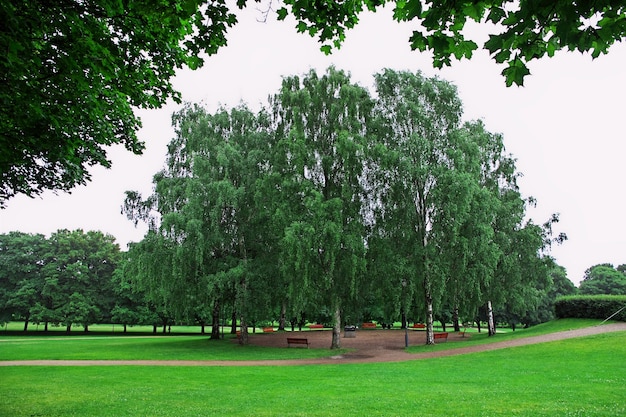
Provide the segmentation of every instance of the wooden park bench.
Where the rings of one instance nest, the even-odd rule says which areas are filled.
[[[308,325],[309,329],[323,329],[324,327],[324,325],[322,324],[310,324]]]
[[[265,327],[261,329],[264,331],[262,332],[267,333],[274,332],[274,328],[272,327]]]
[[[375,328],[377,327],[376,323],[370,322],[364,322],[366,323],[362,323],[362,328]]]
[[[413,326],[413,328],[420,329],[425,329],[426,325],[422,323],[415,323]]]
[[[443,332],[439,333],[435,333],[433,334],[434,338],[434,340],[441,339],[442,339],[447,342],[448,333],[446,332]]]
[[[308,340],[307,338],[290,338],[288,337],[287,339],[288,347],[291,347],[291,345],[306,345],[308,349],[309,345]]]

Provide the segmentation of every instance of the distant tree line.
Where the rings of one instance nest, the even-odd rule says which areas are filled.
[[[579,286],[579,293],[582,295],[626,295],[626,264],[622,264],[616,267],[609,263],[604,263],[592,266],[585,271],[584,277]]]
[[[126,252],[121,252],[113,237],[97,231],[91,232],[59,230],[48,238],[40,234],[30,234],[19,232],[0,234],[0,323],[23,320],[25,332],[30,323],[43,325],[45,331],[50,326],[64,326],[69,331],[74,324],[82,325],[87,332],[91,324],[113,323],[122,325],[126,332],[127,326],[148,325],[165,329],[173,323],[173,317],[150,302],[146,294],[136,288],[124,277],[129,266]],[[554,301],[558,296],[576,294],[576,289],[562,267],[555,267],[551,273],[551,287],[540,289],[542,298],[538,308],[527,312],[522,316],[513,314],[505,309],[498,309],[495,314],[501,322],[513,325],[520,323],[527,325],[554,319],[553,310]],[[201,325],[204,333],[204,325],[209,324],[213,311],[199,309],[191,319],[181,323]],[[384,305],[369,305],[363,316],[363,320],[377,320],[381,322],[385,319]],[[305,312],[312,322],[330,323],[330,316],[325,309]],[[279,314],[277,310],[262,319],[251,324],[261,326],[275,321]],[[436,316],[444,323],[451,321],[452,313],[444,308]],[[485,312],[480,310],[476,320],[486,321]],[[292,320],[291,324],[294,328],[304,322]],[[367,297],[368,301],[376,302],[372,297]]]
[[[117,323],[125,325],[146,324],[155,325],[164,323],[158,311],[150,307],[143,296],[120,279],[120,267],[124,260],[123,255],[113,236],[96,231],[84,232],[80,230],[59,230],[48,238],[40,234],[31,234],[16,232],[0,235],[0,322],[23,319],[25,332],[29,323],[42,324],[47,331],[49,326],[64,326],[69,333],[73,324],[82,325],[87,332],[91,324],[104,323]]]
[[[149,303],[145,295],[123,279],[125,263],[125,252],[120,252],[112,237],[98,232],[89,232],[60,230],[48,239],[44,235],[15,232],[0,235],[0,322],[23,319],[25,331],[30,323],[42,324],[46,330],[48,325],[63,325],[69,330],[74,323],[87,328],[91,323],[113,323],[123,325],[125,330],[128,325],[139,325],[166,326],[172,323],[172,318]],[[535,288],[541,295],[537,308],[525,310],[521,315],[504,307],[496,309],[495,314],[499,321],[514,327],[518,324],[530,325],[554,319],[554,303],[557,298],[567,295],[626,295],[626,263],[615,267],[611,264],[605,263],[592,266],[586,270],[583,280],[578,288],[568,279],[564,267],[556,266],[550,271],[549,287]],[[364,318],[382,321],[384,316],[384,306],[371,306]],[[312,321],[328,322],[329,316],[322,311],[308,312]],[[452,312],[444,308],[437,315],[437,319],[445,323],[451,321]],[[479,309],[476,320],[485,322],[487,318],[484,309]],[[194,321],[185,323],[208,324],[198,315]],[[93,273],[85,276],[81,267],[86,264]],[[275,314],[257,323],[261,325],[276,318]],[[99,264],[97,271],[93,266]]]

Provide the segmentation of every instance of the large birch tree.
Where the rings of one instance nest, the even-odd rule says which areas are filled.
[[[219,337],[217,331],[223,297],[227,293],[235,293],[234,305],[239,314],[243,343],[247,343],[247,330],[245,314],[248,310],[249,287],[256,270],[252,265],[255,255],[262,251],[262,233],[256,228],[259,224],[254,204],[255,185],[261,171],[268,166],[263,161],[263,146],[267,146],[267,118],[264,113],[254,114],[244,106],[227,111],[222,109],[211,115],[199,106],[188,106],[173,116],[176,135],[169,145],[166,168],[154,177],[155,194],[143,201],[137,193],[128,193],[125,205],[128,215],[136,220],[147,220],[152,229],[142,243],[145,247],[140,256],[149,258],[139,264],[138,279],[165,299],[167,307],[175,316],[189,320],[205,314],[211,316],[213,337]],[[156,277],[164,277],[155,283]]]
[[[276,119],[278,133],[290,142],[288,156],[292,162],[292,176],[284,178],[287,184],[299,184],[297,191],[299,215],[285,229],[282,260],[285,271],[291,272],[295,299],[305,292],[307,298],[316,297],[318,306],[324,305],[331,311],[333,326],[331,348],[339,348],[343,305],[356,295],[365,262],[364,226],[362,217],[364,148],[366,129],[372,105],[372,101],[367,90],[350,82],[349,75],[331,67],[321,76],[312,71],[301,79],[297,76],[284,78],[280,92],[273,97],[273,113]]]
[[[461,102],[454,86],[436,78],[427,78],[420,74],[387,70],[374,76],[378,97],[376,111],[379,125],[379,165],[377,222],[385,237],[396,242],[396,254],[399,263],[411,265],[406,270],[406,284],[422,295],[427,327],[427,343],[433,344],[433,304],[440,300],[444,290],[445,276],[445,259],[440,249],[445,240],[454,235],[461,219],[468,215],[471,188],[468,182],[472,179],[457,166],[463,157],[458,141],[463,137],[457,134],[462,112]]]

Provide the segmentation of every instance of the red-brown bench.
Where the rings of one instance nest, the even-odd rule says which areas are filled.
[[[308,325],[309,329],[323,329],[324,327],[324,325],[322,324],[310,324]]]
[[[288,347],[290,347],[293,345],[306,345],[308,349],[309,346],[308,339],[304,338],[290,338],[288,337],[287,339]]]
[[[416,323],[411,327],[418,329],[423,329],[427,326],[425,324],[421,323]]]
[[[447,332],[442,332],[438,333],[434,333],[434,340],[441,339],[442,339],[447,342],[448,334]]]
[[[375,328],[377,327],[376,323],[370,322],[364,322],[366,323],[362,323],[362,328]]]
[[[263,328],[262,329],[264,333],[274,332],[274,328],[272,327],[265,327]]]

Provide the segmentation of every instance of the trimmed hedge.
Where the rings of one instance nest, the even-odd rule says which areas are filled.
[[[613,320],[626,321],[626,296],[620,295],[586,295],[584,296],[566,296],[557,298],[555,302],[555,313],[558,318],[577,318],[606,319],[622,309],[620,312],[611,318]]]

